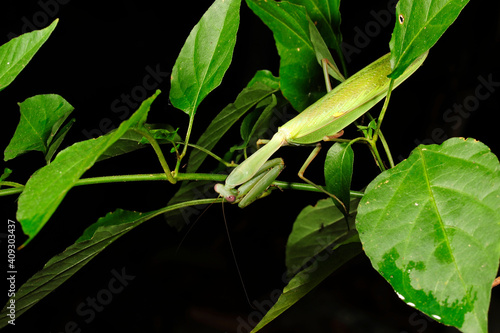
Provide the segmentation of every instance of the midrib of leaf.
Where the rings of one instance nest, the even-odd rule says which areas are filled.
[[[470,297],[467,292],[467,285],[463,278],[462,273],[457,265],[457,261],[456,261],[454,253],[451,248],[450,242],[440,213],[437,206],[435,197],[433,192],[431,188],[429,177],[427,170],[427,164],[422,149],[418,149],[418,152],[423,165],[423,169],[425,178],[425,182],[427,186],[428,191],[431,198],[431,204],[433,205],[434,209],[437,213],[438,218],[441,229],[444,236],[447,247],[449,252],[453,259],[453,263],[456,271],[462,284],[463,289],[467,298],[468,303],[471,303]],[[473,310],[475,318],[480,322],[479,318],[477,316],[477,312]],[[405,250],[406,253],[406,247]]]
[[[29,52],[25,52],[23,57],[18,58],[18,61],[16,61],[12,64],[9,64],[9,68],[4,74],[1,78],[8,75],[18,63],[22,62],[24,59],[28,58],[28,59],[32,56],[31,54],[31,50],[39,48],[38,45],[42,44],[42,46],[46,39],[45,38],[41,38],[38,42],[39,43],[33,44],[32,48],[27,49]],[[25,42],[21,42],[23,43],[17,43],[14,48],[9,48],[14,50],[11,52],[18,52],[20,47],[25,46]],[[5,57],[4,56],[1,63],[4,63],[5,59]]]
[[[196,111],[196,106],[198,105],[198,101],[200,98],[201,91],[202,91],[205,83],[207,79],[207,74],[212,66],[214,62],[214,58],[215,52],[219,43],[220,38],[223,31],[224,31],[224,27],[228,18],[228,15],[226,15],[219,34],[218,33],[217,42],[214,47],[215,48],[212,48],[210,54],[211,52],[210,60],[209,64],[202,73],[201,84],[198,82],[198,88],[195,100],[193,105],[193,109],[192,112]],[[201,28],[201,25],[196,34],[196,44],[199,45],[200,37],[200,31],[202,27]],[[216,71],[212,72],[212,76],[208,77],[209,78],[216,74]],[[197,79],[198,81],[198,76],[197,77],[196,75]]]
[[[83,242],[89,242],[89,244],[68,256],[63,258],[63,260],[66,260],[90,249],[96,247],[114,238],[119,238],[123,234],[128,232],[132,228],[151,218],[153,218],[163,212],[163,210],[159,210],[143,216],[135,221],[126,224],[132,224],[128,227],[126,227],[117,233],[112,234],[108,237],[106,237],[96,242],[91,242],[91,238],[80,241]],[[53,275],[49,280],[54,280],[58,277],[64,275],[62,274],[66,272],[83,262],[94,257],[101,252],[93,252],[86,256],[80,260],[76,263],[68,267],[62,271],[57,274]],[[30,294],[39,289],[46,284],[35,287],[26,295]],[[60,263],[57,261],[49,264],[54,265]],[[107,227],[118,227],[121,225],[112,225]],[[35,303],[39,301],[36,299]],[[92,239],[95,235],[95,233],[92,237]],[[22,296],[18,301],[22,299]],[[26,306],[22,308],[26,308]]]
[[[44,153],[46,152],[47,148],[43,140],[42,136],[35,128],[32,124],[32,122],[28,120],[28,118],[22,113],[21,112],[21,117],[25,119],[27,123],[31,128],[33,132],[37,134],[37,137],[41,143],[42,147],[44,147]]]
[[[68,271],[81,263],[86,260],[95,256],[99,254],[94,252],[84,257],[80,260],[72,265],[61,271],[56,274],[52,275],[51,276],[50,280],[54,280]],[[72,254],[67,257],[64,258],[64,260],[71,258],[79,254],[80,253],[97,246],[104,242],[105,242],[114,237],[123,233],[124,232],[120,232],[119,234],[112,235],[112,236],[95,243],[91,243],[90,246],[87,246]],[[45,286],[45,284],[43,285],[39,285],[33,289],[30,290],[30,294],[44,286]],[[51,266],[60,262],[60,259],[59,261],[51,263]],[[24,294],[20,299],[16,300],[18,301],[24,298]],[[44,275],[47,276],[49,275]]]
[[[278,18],[272,14],[268,11],[265,11],[272,17],[273,17],[275,21],[279,23],[290,31],[295,35],[297,36],[299,40],[300,40],[305,44],[307,45],[310,50],[313,50],[309,40],[304,39],[303,36],[302,36],[296,32],[294,28],[289,25],[288,26],[288,21],[286,22],[283,21]],[[291,18],[295,21],[296,21],[295,18],[286,12],[284,13],[290,18]],[[299,5],[295,5],[301,7],[303,7]]]

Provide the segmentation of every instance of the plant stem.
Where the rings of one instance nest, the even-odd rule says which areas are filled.
[[[232,162],[228,162],[224,160],[210,151],[203,147],[193,144],[188,143],[187,146],[197,149],[203,152],[212,157],[218,161],[223,164],[227,167],[234,167],[238,165]],[[183,142],[176,142],[176,144],[180,144],[185,145],[185,143]]]
[[[158,158],[166,176],[166,177],[170,183],[175,184],[177,180],[173,177],[169,167],[167,163],[160,147],[158,143],[154,137],[148,132],[150,131],[139,129],[133,129],[137,132],[145,137],[150,143],[158,157]]]
[[[387,142],[380,129],[379,133],[380,139],[384,148],[387,157],[389,161],[390,167],[391,168],[393,168],[395,166],[394,161]]]
[[[25,186],[19,183],[8,181],[0,181],[0,186],[18,187],[23,187]]]
[[[0,196],[4,196],[16,194],[23,192],[24,188],[24,186],[22,187],[18,187],[14,188],[4,189],[0,190]]]
[[[87,178],[80,179],[74,186],[87,185],[109,183],[126,182],[149,181],[164,181],[168,180],[164,173],[155,174],[147,174],[125,175],[107,176]],[[227,175],[217,174],[189,173],[179,173],[176,179],[179,181],[189,180],[193,180],[224,181]]]
[[[394,81],[392,78],[389,84],[388,91],[382,109],[377,122],[377,127],[373,136],[373,141],[376,142],[378,138],[382,122],[386,112],[391,95],[393,87]]]
[[[386,168],[383,163],[383,161],[380,156],[380,155],[376,146],[376,141],[372,139],[372,140],[368,141],[370,142],[370,149],[372,152],[372,154],[375,158],[376,162],[382,172],[386,170]]]
[[[79,179],[75,185],[78,186],[111,183],[127,182],[148,181],[168,181],[167,176],[163,173],[159,173],[155,174],[147,174],[125,175],[107,176],[87,178]],[[227,175],[221,174],[188,173],[181,173],[177,175],[177,181],[183,181],[188,180],[199,181],[203,180],[220,182],[224,181]],[[308,184],[279,181],[275,181],[271,184],[282,189],[316,192],[321,192],[317,188]],[[0,190],[0,196],[5,196],[20,193],[24,190],[24,186],[15,188]],[[363,197],[363,192],[351,191],[351,197]]]
[[[189,145],[189,141],[193,125],[194,119],[194,114],[190,115],[188,127],[185,140],[185,144],[183,149],[182,152],[178,158],[176,166],[174,172],[174,176],[177,176],[181,163],[182,160],[186,154],[188,145]]]

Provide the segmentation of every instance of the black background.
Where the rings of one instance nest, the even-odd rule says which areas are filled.
[[[237,332],[239,316],[245,320],[252,311],[246,302],[227,241],[220,206],[212,206],[201,218],[176,253],[181,237],[160,218],[148,222],[118,240],[67,282],[17,320],[15,329],[19,332],[70,332],[71,321],[83,332]],[[117,127],[120,114],[113,112],[112,103],[139,85],[147,74],[146,66],[169,72],[189,32],[213,1],[121,1],[116,7],[95,2],[68,1],[55,7],[43,5],[55,1],[3,1],[0,13],[0,44],[7,42],[12,35],[31,30],[26,22],[44,27],[57,17],[61,19],[55,31],[24,71],[0,96],[2,126],[1,143],[6,148],[19,120],[18,103],[35,94],[58,93],[76,108],[73,114],[77,121],[62,146],[86,139],[86,132],[99,129],[104,119]],[[483,0],[473,0],[432,50],[423,67],[394,93],[383,130],[397,161],[405,157],[419,143],[441,143],[433,131],[442,129],[443,135],[473,137],[487,144],[496,155],[500,152],[496,116],[500,108],[498,90],[485,100],[456,129],[442,117],[445,112],[474,93],[480,76],[499,82],[498,60],[500,55],[499,3]],[[400,301],[386,282],[372,268],[365,256],[359,256],[339,270],[314,291],[267,328],[265,332],[452,332],[456,330],[434,323]],[[247,290],[252,300],[265,301],[273,291],[283,287],[285,245],[293,220],[304,205],[314,203],[322,196],[293,192],[274,193],[272,198],[265,199],[244,210],[226,206],[226,215]],[[116,208],[147,211],[164,206],[177,187],[166,183],[139,183],[86,186],[71,190],[53,217],[36,238],[17,257],[19,285],[41,268],[46,261],[73,243],[87,226]],[[279,60],[271,33],[243,2],[241,22],[233,62],[222,84],[201,105],[196,117],[193,137],[197,138],[217,112],[232,101],[258,69],[269,69],[277,76]],[[374,20],[373,12],[388,10],[386,1],[371,1],[368,6],[346,1],[341,4],[343,41],[359,49],[348,64],[349,73],[353,73],[388,51],[388,44],[394,21],[370,37],[359,34]],[[161,169],[152,151],[144,150],[97,165],[84,176],[136,173],[160,173]],[[107,287],[114,274],[123,270],[135,278],[88,322],[76,312],[77,307]],[[148,122],[168,122],[185,134],[188,117],[168,102],[169,81],[165,79],[158,86],[163,92],[153,105]],[[33,152],[1,165],[15,170],[10,180],[23,182],[44,163],[41,153]],[[358,148],[353,189],[363,188],[377,173],[377,169],[364,148]],[[280,153],[288,164],[283,179],[296,180],[295,174],[309,152],[309,148],[284,148]],[[2,220],[15,219],[16,197],[0,197]],[[494,291],[490,319],[491,332],[500,332],[500,324],[494,314],[499,308],[498,291]],[[227,137],[226,146],[217,148],[219,154],[238,141],[236,129]],[[318,168],[309,170],[312,179],[321,174],[321,162],[316,162]],[[208,163],[203,170],[209,172],[214,165]],[[24,240],[18,224],[19,244]]]

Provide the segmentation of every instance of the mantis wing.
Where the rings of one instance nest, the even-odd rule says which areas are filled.
[[[324,137],[332,135],[343,129],[361,116],[387,95],[388,90],[391,79],[387,77],[391,72],[390,57],[389,53],[364,68],[345,81],[280,128],[289,133],[286,142],[296,144],[308,144],[322,141]],[[421,66],[428,53],[427,51],[414,61],[403,74],[394,82],[393,90]]]

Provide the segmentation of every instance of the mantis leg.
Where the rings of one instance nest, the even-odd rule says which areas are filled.
[[[321,149],[321,144],[318,143],[305,162],[301,168],[298,173],[298,176],[307,183],[315,187],[323,192],[335,200],[340,203],[340,204],[343,208],[343,212],[342,213],[347,217],[349,213],[344,203],[333,194],[332,194],[327,191],[322,187],[314,183],[305,177],[304,174],[307,168],[314,159],[318,154]],[[349,224],[348,227],[349,229]]]
[[[253,178],[240,186],[238,189],[238,197],[239,201],[238,205],[240,208],[244,208],[258,199],[268,195],[271,191],[270,187],[272,183],[282,171],[284,167],[284,162],[280,157],[272,160],[267,161]]]

